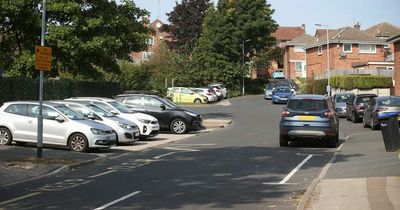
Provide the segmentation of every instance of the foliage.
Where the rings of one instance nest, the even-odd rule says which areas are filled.
[[[332,87],[349,90],[354,89],[364,89],[383,88],[390,88],[393,86],[392,79],[391,77],[377,76],[372,76],[352,75],[350,76],[335,76],[331,78],[331,83]]]
[[[168,13],[168,19],[171,24],[167,27],[167,31],[171,34],[171,40],[168,44],[169,48],[172,49],[178,50],[183,53],[188,55],[192,53],[195,43],[200,34],[204,17],[205,17],[207,9],[210,5],[210,0],[182,0],[179,4],[177,1],[175,6],[172,12]]]

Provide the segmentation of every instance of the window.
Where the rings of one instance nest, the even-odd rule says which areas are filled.
[[[154,37],[153,36],[151,37],[146,40],[146,44],[150,46],[154,45]]]
[[[151,52],[143,52],[142,59],[143,60],[149,60],[151,57],[153,53]]]
[[[359,44],[359,52],[362,53],[376,53],[376,45],[366,44]]]
[[[137,107],[141,107],[142,101],[141,96],[131,96],[126,99],[126,103],[132,106]]]
[[[303,67],[302,63],[303,64],[302,62],[295,62],[295,71],[298,72],[302,72],[303,68],[301,67]]]
[[[160,101],[156,99],[149,97],[144,97],[144,105],[145,107],[160,108],[163,103]]]
[[[304,46],[294,46],[294,52],[305,52]]]
[[[321,55],[322,53],[322,46],[318,46],[318,55]]]
[[[20,115],[27,116],[27,105],[25,104],[13,104],[6,108],[4,112]]]
[[[343,52],[350,53],[352,52],[352,44],[343,44]]]

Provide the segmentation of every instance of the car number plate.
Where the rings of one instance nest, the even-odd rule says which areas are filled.
[[[281,100],[287,100],[287,98],[281,98]]]
[[[309,121],[311,121],[316,120],[316,116],[298,116],[298,120]]]

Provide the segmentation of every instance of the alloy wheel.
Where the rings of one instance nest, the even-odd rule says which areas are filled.
[[[71,140],[70,145],[71,149],[78,152],[85,150],[86,146],[86,141],[83,137],[79,135],[75,135]]]
[[[6,130],[1,130],[0,133],[0,145],[6,145],[9,141],[10,137],[8,133],[9,132],[4,131]]]
[[[175,133],[184,133],[186,130],[186,126],[185,122],[181,121],[182,120],[178,120],[174,122],[173,125],[173,129]]]

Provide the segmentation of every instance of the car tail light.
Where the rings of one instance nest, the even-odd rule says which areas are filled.
[[[378,108],[378,110],[376,111],[380,112],[387,111],[389,109],[387,108]]]
[[[329,111],[324,113],[324,116],[329,118],[333,118],[334,114],[335,113],[331,110]]]
[[[282,113],[282,117],[289,117],[290,113],[289,111],[283,110]]]

